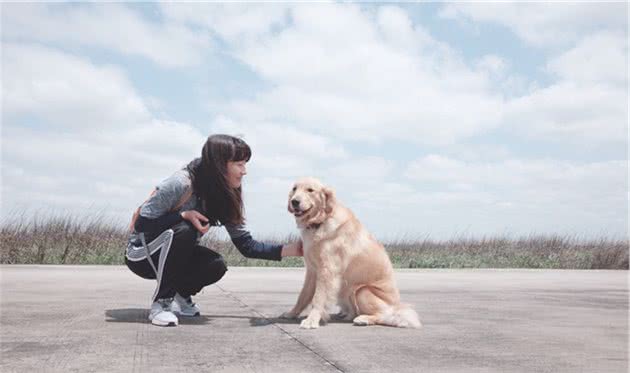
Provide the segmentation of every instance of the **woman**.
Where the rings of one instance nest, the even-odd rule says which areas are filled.
[[[303,256],[301,241],[285,245],[273,245],[254,240],[244,225],[241,181],[246,172],[246,164],[251,156],[251,150],[243,140],[227,135],[211,135],[204,145],[201,158],[197,158],[158,185],[150,198],[139,207],[134,219],[125,258],[126,265],[136,274],[146,279],[157,279],[158,284],[153,296],[149,319],[156,326],[175,326],[179,323],[176,314],[183,316],[196,316],[201,313],[191,297],[200,291],[203,287],[216,282],[223,276],[227,268],[222,256],[208,248],[199,245],[199,238],[213,226],[224,225],[236,248],[246,257],[281,261],[282,256]]]

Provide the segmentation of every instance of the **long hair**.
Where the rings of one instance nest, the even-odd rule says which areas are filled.
[[[241,187],[235,188],[230,187],[227,181],[227,161],[248,161],[251,157],[251,149],[242,139],[227,135],[218,134],[209,136],[202,150],[202,156],[190,162],[186,167],[192,182],[193,191],[201,199],[201,213],[208,218],[211,225],[218,225],[227,223],[238,224],[244,223],[244,210]]]

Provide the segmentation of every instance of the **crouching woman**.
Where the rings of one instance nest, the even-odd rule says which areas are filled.
[[[200,316],[200,309],[191,299],[204,287],[219,281],[228,269],[221,255],[210,249],[199,244],[200,237],[213,226],[223,225],[240,253],[246,257],[280,261],[283,256],[303,256],[301,241],[284,245],[277,245],[260,242],[254,239],[244,224],[242,193],[242,180],[246,173],[246,164],[251,156],[250,147],[241,139],[226,135],[211,135],[202,149],[202,156],[191,161],[188,165],[160,183],[149,198],[137,210],[133,220],[125,257],[125,262],[131,271],[144,279],[157,279],[157,285],[153,295],[149,319],[155,326],[178,326],[178,316]]]

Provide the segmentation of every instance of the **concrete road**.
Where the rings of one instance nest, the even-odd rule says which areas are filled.
[[[274,318],[294,304],[303,279],[303,269],[257,268],[231,268],[218,285],[208,287],[195,298],[204,313],[200,318],[182,319],[179,327],[162,328],[151,325],[147,320],[149,298],[154,290],[154,282],[136,277],[124,267],[100,266],[0,266],[1,372],[46,371],[211,372],[626,372],[628,367],[628,271],[504,270],[403,270],[396,273],[403,300],[415,306],[424,325],[422,329],[412,330],[384,327],[357,327],[345,322],[334,322],[315,330],[301,330],[296,323]]]

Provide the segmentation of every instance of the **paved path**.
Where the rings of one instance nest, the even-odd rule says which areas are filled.
[[[420,331],[385,327],[356,327],[344,322],[331,323],[316,330],[300,330],[297,323],[273,318],[293,305],[302,282],[303,269],[257,268],[231,268],[217,286],[210,286],[195,298],[204,313],[202,317],[185,320],[176,328],[158,328],[147,322],[149,296],[153,293],[153,282],[136,277],[124,267],[106,266],[0,266],[1,372],[44,371],[207,372],[626,372],[628,367],[628,271],[470,270],[418,270],[398,271],[397,276],[403,300],[415,306],[424,325]]]

